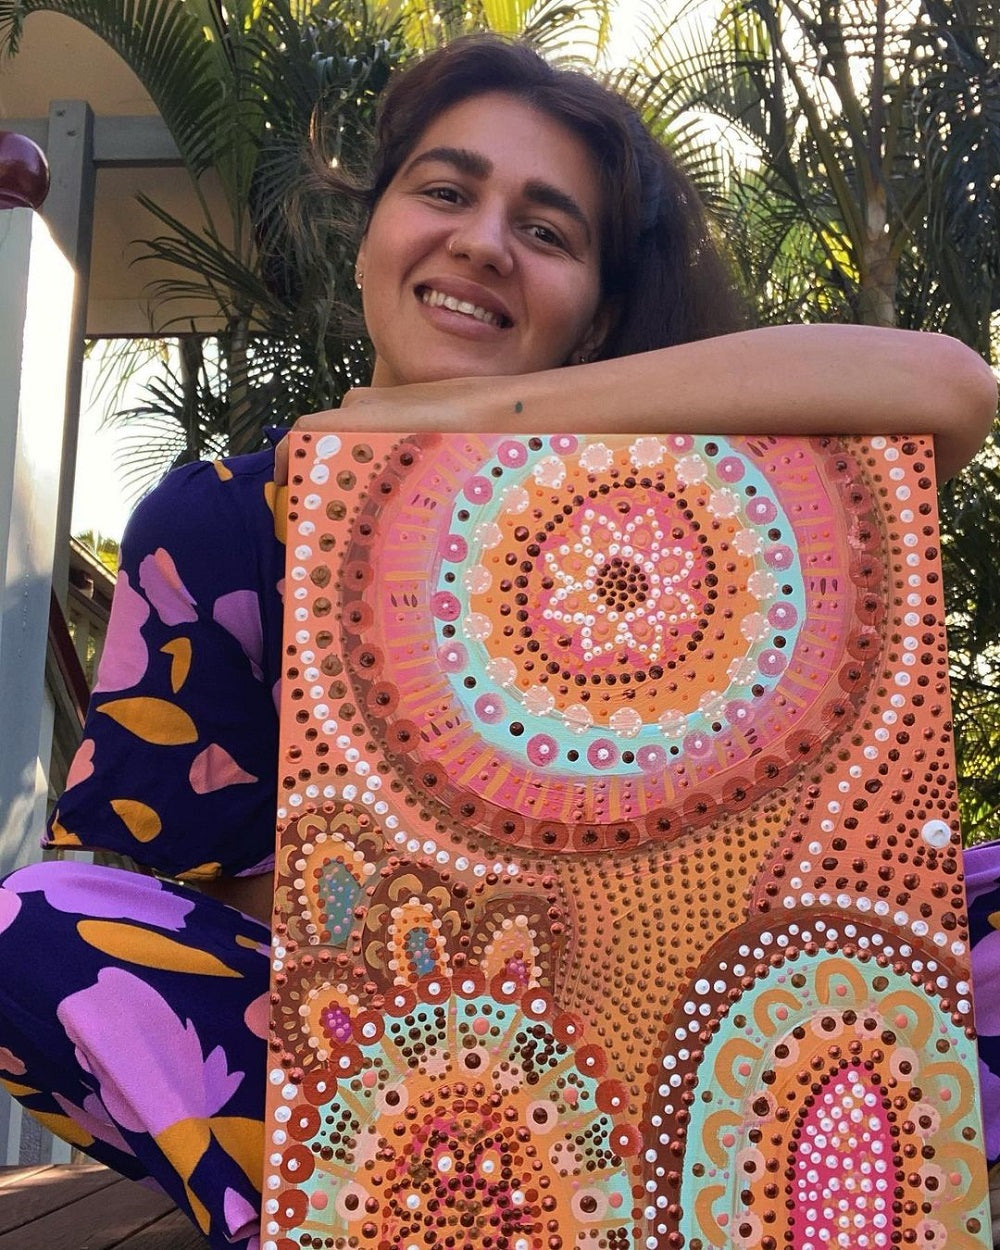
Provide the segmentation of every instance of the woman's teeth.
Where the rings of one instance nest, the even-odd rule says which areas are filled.
[[[424,289],[421,294],[422,303],[434,307],[445,307],[451,311],[458,312],[490,325],[499,327],[503,323],[498,315],[470,302],[458,299],[433,289]]]

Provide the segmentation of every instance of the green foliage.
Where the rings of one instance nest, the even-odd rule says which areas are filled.
[[[120,557],[120,546],[118,540],[100,533],[93,530],[86,530],[76,536],[76,541],[90,550],[113,576],[118,572]]]

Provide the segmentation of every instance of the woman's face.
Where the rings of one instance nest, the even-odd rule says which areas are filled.
[[[359,254],[365,320],[377,355],[372,385],[394,385],[459,377],[519,374],[563,365],[580,351],[589,354],[599,346],[605,328],[600,306],[600,222],[599,183],[594,160],[584,143],[560,123],[509,94],[494,92],[460,102],[438,116],[423,133],[376,206]]]

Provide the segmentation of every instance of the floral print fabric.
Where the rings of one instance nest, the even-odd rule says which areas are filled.
[[[233,1245],[252,1250],[257,1246],[267,1014],[268,931],[263,925],[195,891],[135,873],[66,861],[29,866],[10,875],[0,888],[0,943],[5,969],[0,988],[0,1081],[45,1127],[131,1179],[151,1178],[185,1210],[216,1250]],[[45,949],[49,958],[28,957]]]
[[[280,673],[282,547],[276,536],[272,452],[265,452],[224,462],[189,465],[174,472],[138,506],[126,531],[109,630],[80,747],[50,825],[48,846],[97,848],[122,853],[171,877],[194,879],[267,871],[272,865],[277,743],[276,691]]]
[[[191,889],[133,873],[66,862],[36,865],[16,871],[0,887],[0,1080],[45,1126],[126,1175],[158,1183],[186,1210],[214,1247],[257,1248],[267,1016],[268,936],[265,926]],[[80,749],[46,837],[46,846],[117,851],[172,877],[192,880],[269,871],[271,865],[277,768],[277,693],[281,664],[281,600],[284,559],[283,503],[273,485],[272,452],[177,469],[139,506],[127,530],[110,628]],[[1000,1152],[1000,844],[972,850],[967,858],[987,1147],[993,1162]]]

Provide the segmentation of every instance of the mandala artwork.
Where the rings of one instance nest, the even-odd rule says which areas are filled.
[[[298,435],[291,466],[263,1250],[795,1250],[986,1247],[989,1239],[938,554],[932,447],[926,439]]]

